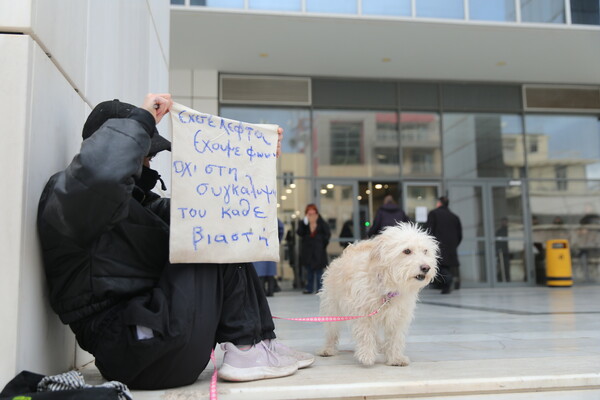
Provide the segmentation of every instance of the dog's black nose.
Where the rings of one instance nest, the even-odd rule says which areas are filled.
[[[420,265],[420,270],[425,273],[427,273],[431,268],[427,265],[422,265],[421,267]]]

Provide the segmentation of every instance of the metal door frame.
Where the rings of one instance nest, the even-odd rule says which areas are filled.
[[[435,186],[437,189],[437,199],[442,195],[442,185],[440,181],[437,181],[404,181],[402,184],[402,199],[403,203],[402,206],[406,213],[408,214],[407,204],[407,200],[408,188],[412,186],[428,186],[430,187]]]
[[[315,178],[314,183],[315,202],[320,211],[321,209],[321,197],[320,189],[322,184],[330,184],[347,186],[351,186],[353,194],[352,199],[353,209],[352,213],[354,241],[360,240],[359,214],[358,191],[358,181],[356,180],[328,179],[324,178]],[[332,239],[336,242],[342,242],[338,239]]]
[[[469,284],[468,287],[500,287],[531,286],[535,284],[533,254],[531,248],[531,244],[529,216],[529,212],[527,207],[526,190],[525,182],[522,180],[503,180],[471,180],[465,181],[453,180],[449,180],[445,182],[446,189],[453,187],[480,187],[482,196],[483,230],[484,236],[478,236],[473,239],[478,243],[483,242],[485,251],[485,269],[487,278],[486,282]],[[513,186],[521,186],[521,205],[523,222],[523,228],[524,238],[519,238],[509,239],[508,242],[513,241],[522,240],[524,243],[525,274],[527,278],[527,282],[499,282],[497,276],[495,254],[496,254],[495,233],[493,220],[494,216],[493,203],[493,188],[498,187],[510,187]],[[452,208],[452,199],[450,199],[450,208]]]

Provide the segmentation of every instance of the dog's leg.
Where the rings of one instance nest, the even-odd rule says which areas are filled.
[[[356,344],[355,354],[355,358],[363,364],[369,366],[374,365],[377,354],[377,336],[376,325],[373,323],[371,318],[366,318],[354,322],[352,329],[353,336]]]
[[[337,347],[339,339],[339,328],[338,323],[334,322],[328,322],[324,323],[326,331],[326,342],[324,348],[318,352],[318,355],[325,357],[333,356],[337,354]]]
[[[391,318],[385,321],[385,329],[384,327],[385,334],[384,353],[386,357],[386,364],[392,366],[407,366],[410,364],[410,360],[405,354],[404,356],[406,334],[412,318]]]

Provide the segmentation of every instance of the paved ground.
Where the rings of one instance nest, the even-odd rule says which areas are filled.
[[[248,383],[218,382],[219,399],[417,399],[456,400],[573,399],[600,399],[600,285],[569,288],[536,287],[497,289],[462,289],[449,295],[441,295],[436,291],[427,289],[423,292],[407,340],[407,354],[413,362],[407,367],[389,367],[380,362],[372,367],[361,366],[353,358],[353,346],[347,329],[342,336],[339,356],[328,358],[318,357],[314,365],[289,377]],[[297,349],[314,353],[323,344],[323,329],[320,323],[276,320],[277,334],[282,342]],[[283,317],[318,316],[318,296],[304,295],[298,291],[284,290],[270,299],[273,315]],[[207,399],[211,368],[208,368],[195,385],[167,391],[135,391],[133,399]],[[94,370],[87,370],[88,380],[96,378]],[[222,355],[219,350],[217,356],[219,362]]]

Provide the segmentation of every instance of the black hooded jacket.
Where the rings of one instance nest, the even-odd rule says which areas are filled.
[[[90,137],[83,141],[80,152],[66,169],[51,177],[42,194],[39,204],[37,222],[51,306],[64,323],[72,323],[104,310],[123,300],[153,288],[168,261],[169,229],[169,200],[152,193],[134,199],[135,178],[140,176],[144,157],[148,152],[155,129],[155,121],[151,114],[137,107],[128,118],[109,119]]]
[[[388,226],[393,226],[401,222],[410,222],[410,220],[403,210],[395,203],[389,203],[387,204],[383,204],[378,210],[375,217],[373,224],[370,228],[368,232],[368,236],[371,237],[376,235],[380,233],[382,229]]]

